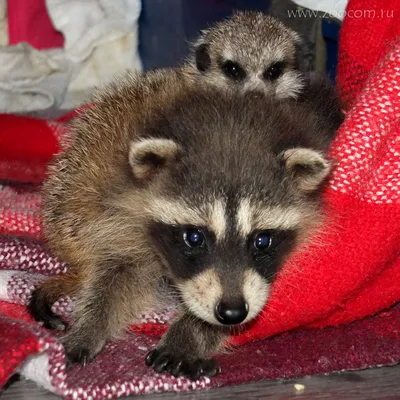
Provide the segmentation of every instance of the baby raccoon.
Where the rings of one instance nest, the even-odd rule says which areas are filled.
[[[230,89],[239,89],[243,91],[256,90],[281,98],[296,98],[304,87],[303,74],[300,68],[302,43],[298,34],[278,20],[260,12],[251,12],[247,11],[236,13],[230,18],[217,23],[209,29],[205,30],[193,46],[193,54],[185,68],[199,79],[207,78],[207,83]]]
[[[156,71],[141,75],[128,75],[98,94],[93,108],[86,111],[73,126],[73,136],[66,152],[57,156],[44,187],[44,226],[48,244],[56,255],[70,264],[67,274],[47,279],[33,292],[29,307],[33,316],[48,328],[65,329],[67,324],[50,309],[60,296],[77,296],[72,327],[62,340],[69,360],[85,364],[93,359],[103,348],[107,340],[122,332],[149,307],[154,307],[160,280],[169,279],[180,299],[180,311],[157,347],[148,354],[145,361],[158,372],[165,371],[195,379],[201,376],[212,376],[219,372],[219,365],[211,356],[221,350],[232,328],[250,321],[260,313],[268,299],[270,284],[285,258],[309,235],[320,214],[320,191],[330,171],[330,163],[325,155],[337,125],[335,119],[313,112],[308,103],[274,102],[255,92],[241,94],[188,84],[178,71]]]

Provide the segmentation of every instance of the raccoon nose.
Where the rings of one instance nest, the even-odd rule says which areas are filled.
[[[247,316],[248,312],[248,304],[243,300],[239,301],[241,302],[230,303],[222,301],[218,303],[215,309],[215,315],[218,321],[223,324],[227,325],[231,325],[238,324],[244,321]]]

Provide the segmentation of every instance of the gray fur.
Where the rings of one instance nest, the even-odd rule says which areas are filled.
[[[277,98],[296,98],[304,87],[303,76],[303,71],[298,70],[301,56],[299,52],[302,47],[302,41],[298,34],[278,20],[268,15],[258,12],[245,11],[236,13],[228,19],[218,22],[213,26],[205,30],[194,44],[192,54],[185,68],[199,80],[227,89],[238,89],[242,91],[255,90]],[[246,73],[246,78],[236,81],[229,78],[221,71],[221,64],[227,61],[236,62]],[[284,63],[284,68],[281,76],[272,82],[263,78],[263,72],[274,64],[280,62]],[[198,56],[198,49],[203,49],[209,57],[209,64],[206,68],[199,63]]]

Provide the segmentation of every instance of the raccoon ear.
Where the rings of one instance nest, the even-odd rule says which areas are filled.
[[[209,68],[211,64],[211,59],[209,53],[208,44],[205,43],[201,41],[198,41],[195,45],[195,58],[196,66],[199,71],[204,72],[209,69]]]
[[[129,154],[129,162],[134,175],[138,179],[150,179],[176,159],[180,151],[180,148],[178,144],[172,140],[155,138],[144,138],[132,141],[131,144]]]
[[[310,68],[309,56],[308,58],[307,55],[309,52],[305,41],[297,32],[293,32],[292,34],[294,42],[295,50],[295,68],[301,72],[308,72]]]
[[[331,168],[330,162],[319,152],[311,149],[303,148],[294,148],[283,151],[282,155],[286,169],[291,175],[299,189],[305,192],[311,192],[316,190],[323,182],[330,172]]]

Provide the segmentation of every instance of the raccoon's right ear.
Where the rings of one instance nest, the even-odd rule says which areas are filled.
[[[294,148],[283,151],[281,154],[287,171],[299,189],[305,192],[312,192],[318,189],[330,172],[331,166],[330,162],[319,152],[308,148]]]
[[[197,69],[201,72],[204,72],[209,69],[209,68],[211,64],[211,59],[209,53],[209,45],[201,40],[199,40],[195,45],[194,47],[195,51],[195,60]]]
[[[177,143],[170,139],[150,138],[143,138],[141,139],[132,141],[130,146],[129,157],[129,162],[134,176],[139,180],[150,179],[177,159],[181,149]]]

